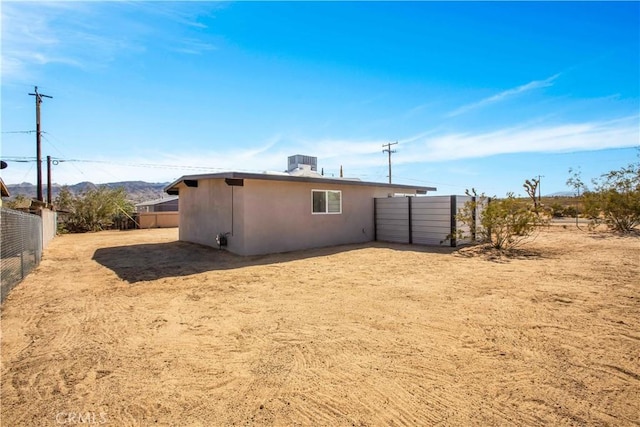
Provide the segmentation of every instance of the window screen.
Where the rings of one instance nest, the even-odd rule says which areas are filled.
[[[325,190],[312,190],[312,198],[313,202],[312,211],[315,214],[341,214],[341,191]]]

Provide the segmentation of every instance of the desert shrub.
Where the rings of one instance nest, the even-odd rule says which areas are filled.
[[[514,197],[513,193],[509,193],[506,198],[500,199],[494,198],[490,199],[483,194],[479,195],[473,189],[472,192],[467,191],[468,195],[475,196],[472,200],[466,203],[456,216],[458,220],[469,227],[471,234],[476,236],[477,240],[488,243],[496,249],[510,249],[519,245],[536,231],[537,227],[548,223],[548,219],[537,210],[538,206],[533,206]],[[479,221],[474,220],[474,214],[479,211]]]
[[[551,204],[550,209],[551,207],[552,215],[555,218],[565,217],[565,209],[560,203],[554,202],[556,203]]]
[[[14,198],[5,202],[4,206],[11,209],[28,209],[31,205],[31,199],[21,194],[17,194]]]
[[[552,217],[557,218],[570,217],[574,217],[578,215],[578,209],[574,206],[565,206],[560,203],[556,202],[549,207],[549,213]]]
[[[625,233],[631,232],[640,225],[640,162],[602,175],[599,179],[593,180],[594,190],[585,192],[583,198],[585,209],[585,214],[591,219],[592,225],[604,223],[613,231]]]
[[[133,210],[133,205],[126,199],[126,191],[122,188],[113,189],[105,187],[99,187],[94,189],[90,189],[77,196],[73,195],[66,187],[62,189],[54,203],[57,209],[63,212],[58,230],[72,232],[98,231],[110,227],[119,216],[130,214]]]

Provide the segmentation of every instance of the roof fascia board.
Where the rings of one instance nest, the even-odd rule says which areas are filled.
[[[329,184],[378,187],[393,189],[404,189],[430,191],[437,191],[437,188],[433,187],[383,183],[331,178],[304,177],[284,175],[236,172],[226,172],[221,173],[198,175],[186,175],[182,177],[165,187],[165,192],[173,189],[186,180],[224,179],[249,179],[271,181],[296,182],[325,183]]]

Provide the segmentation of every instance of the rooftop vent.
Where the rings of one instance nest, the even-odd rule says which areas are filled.
[[[297,154],[298,155],[288,156],[288,164],[287,173],[299,168],[302,169],[302,165],[310,166],[312,171],[317,171],[317,157],[303,155]]]

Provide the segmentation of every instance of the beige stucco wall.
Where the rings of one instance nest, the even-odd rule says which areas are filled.
[[[373,199],[395,193],[392,188],[368,186],[360,186],[337,183],[276,181],[244,179],[244,186],[228,186],[223,179],[200,179],[197,187],[188,187],[180,183],[180,213],[179,236],[181,240],[217,247],[215,236],[221,232],[229,233],[227,250],[242,255],[251,255],[282,252],[352,243],[372,241],[374,237]],[[312,190],[338,190],[342,192],[342,214],[312,214]]]
[[[179,223],[179,212],[145,212],[141,213],[138,213],[138,219],[139,227],[143,229],[150,228],[169,228],[178,227]]]
[[[43,249],[46,248],[51,241],[56,236],[57,230],[57,213],[48,209],[43,209],[38,213],[42,218],[43,245]]]
[[[245,180],[245,186],[247,190],[245,202],[245,237],[244,254],[248,255],[289,251],[348,243],[366,242],[373,239],[373,197],[371,188],[319,183],[300,183],[269,181]],[[340,190],[342,194],[342,214],[312,214],[312,192],[314,190]]]
[[[228,186],[223,179],[198,180],[198,187],[188,187],[181,183],[179,189],[180,193],[179,210],[180,214],[179,229],[179,239],[210,246],[217,247],[216,238],[217,233],[229,233],[228,239],[229,243],[228,249],[236,253],[243,253],[243,227],[242,214],[244,187],[234,186]]]

